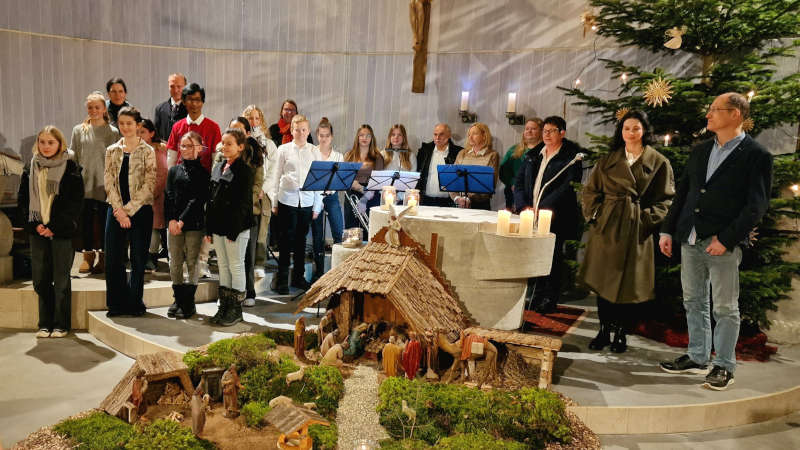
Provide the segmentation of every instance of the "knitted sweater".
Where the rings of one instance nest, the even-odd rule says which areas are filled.
[[[104,169],[106,148],[120,139],[120,134],[116,128],[107,124],[99,126],[85,126],[81,123],[75,126],[72,131],[70,149],[74,154],[74,159],[83,169],[84,198],[100,201],[106,201],[106,196],[104,185]]]

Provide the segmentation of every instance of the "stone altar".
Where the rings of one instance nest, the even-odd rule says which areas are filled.
[[[510,330],[519,328],[522,324],[528,278],[546,275],[550,272],[555,241],[555,235],[551,233],[543,236],[521,237],[517,235],[501,236],[496,234],[497,211],[491,211],[419,206],[417,215],[406,215],[401,218],[403,229],[430,252],[431,233],[438,233],[437,266],[452,285],[459,297],[475,320],[483,327]],[[389,223],[389,212],[373,207],[370,211],[369,234],[370,238]],[[511,216],[512,232],[518,226],[519,216]]]

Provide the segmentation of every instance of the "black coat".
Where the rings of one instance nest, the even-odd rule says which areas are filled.
[[[170,168],[167,176],[165,192],[165,219],[168,224],[170,220],[183,221],[183,231],[196,231],[205,229],[205,207],[209,196],[210,176],[199,160],[184,160],[179,164]]]
[[[59,184],[59,194],[54,197],[50,213],[50,222],[46,225],[54,234],[58,238],[71,238],[78,232],[78,224],[84,196],[84,185],[80,165],[73,160],[67,160],[65,171]],[[29,221],[30,201],[29,195],[30,169],[26,169],[22,176],[18,198],[18,207],[19,221],[29,233],[39,235],[35,228],[42,222],[36,221]]]
[[[244,161],[242,157],[238,157],[224,174],[223,169],[227,161],[223,161],[215,165],[212,170],[211,179],[210,199],[207,210],[207,235],[215,234],[225,236],[234,242],[239,234],[253,225],[253,211],[252,192],[254,180],[253,171]]]
[[[698,240],[716,235],[718,239],[728,250],[748,239],[750,232],[759,222],[768,208],[772,181],[772,155],[762,146],[746,134],[744,139],[720,165],[707,182],[706,177],[709,157],[714,144],[713,139],[700,143],[694,147],[677,187],[676,194],[661,228],[661,232],[673,235],[673,241],[686,242],[693,226],[696,230]]]
[[[422,144],[417,154],[417,169],[420,173],[420,177],[416,187],[420,190],[420,195],[427,195],[426,190],[428,174],[433,152],[435,148],[434,142],[428,142]],[[458,154],[463,148],[453,143],[451,138],[448,142],[448,153],[445,157],[445,164],[453,164]]]
[[[165,142],[169,139],[172,128],[175,123],[187,116],[187,111],[182,101],[179,105],[174,113],[173,113],[170,99],[169,99],[155,107],[154,122],[156,130],[156,136]]]
[[[571,183],[581,181],[582,175],[582,167],[579,160],[563,172],[543,190],[538,205],[539,209],[553,210],[551,229],[556,235],[565,234],[564,239],[572,239],[577,232],[580,212],[576,194]],[[526,153],[524,160],[515,180],[514,197],[515,210],[520,211],[528,207],[533,207],[533,190],[538,172],[543,159],[541,152],[545,144],[541,143]],[[541,186],[545,185],[571,161],[581,149],[577,144],[565,138],[560,150],[547,165],[542,179]]]

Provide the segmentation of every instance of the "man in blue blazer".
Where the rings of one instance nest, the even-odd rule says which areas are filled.
[[[748,240],[750,233],[759,222],[768,208],[772,181],[772,155],[742,130],[742,123],[749,115],[749,101],[739,93],[725,93],[716,98],[707,112],[707,129],[716,135],[715,139],[700,143],[692,151],[668,213],[662,225],[659,245],[662,253],[671,258],[674,239],[681,247],[681,280],[689,334],[688,353],[673,361],[661,362],[660,367],[668,373],[707,374],[703,386],[715,390],[723,390],[733,383],[736,364],[735,348],[738,338],[740,319],[738,303],[739,287],[739,266],[742,254],[739,244]],[[713,348],[716,354],[708,371],[712,347],[712,331],[710,321],[709,284],[713,290],[713,312],[716,323],[713,333]]]

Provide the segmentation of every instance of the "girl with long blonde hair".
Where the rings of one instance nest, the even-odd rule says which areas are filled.
[[[357,131],[352,148],[344,156],[344,162],[361,162],[362,165],[357,174],[350,189],[345,194],[359,198],[359,209],[363,208],[367,210],[373,206],[377,206],[380,202],[380,196],[366,190],[371,172],[375,170],[383,170],[385,166],[384,158],[378,150],[375,141],[375,137],[372,127],[367,124],[362,124]],[[363,227],[357,217],[358,212],[353,210],[350,202],[345,202],[345,228]]]

